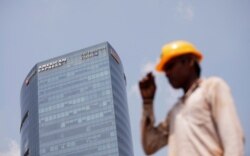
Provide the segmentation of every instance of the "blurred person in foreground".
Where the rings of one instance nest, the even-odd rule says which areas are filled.
[[[153,104],[156,88],[154,77],[152,73],[148,73],[139,83],[139,87],[143,102],[143,114],[141,126],[142,140],[143,149],[147,155],[153,154],[161,148],[168,145],[168,156],[243,156],[244,152],[243,148],[244,144],[244,138],[243,133],[236,111],[233,99],[228,85],[220,78],[216,77],[212,77],[204,79],[200,78],[200,63],[203,57],[201,53],[191,43],[184,41],[175,41],[163,46],[160,61],[156,66],[156,70],[164,73],[172,87],[176,89],[181,89],[185,92],[169,112],[165,120],[155,127]]]

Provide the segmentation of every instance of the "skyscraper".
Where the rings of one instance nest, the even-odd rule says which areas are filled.
[[[21,91],[21,124],[20,128],[21,138],[21,156],[117,156],[133,156],[132,142],[127,102],[126,87],[126,78],[123,69],[122,63],[118,55],[108,42],[96,45],[38,63],[33,67],[25,79]]]

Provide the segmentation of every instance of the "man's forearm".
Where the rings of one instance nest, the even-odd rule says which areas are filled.
[[[143,115],[141,123],[141,127],[142,141],[143,148],[146,154],[152,154],[162,147],[167,144],[168,140],[168,137],[166,124],[167,123],[163,122],[159,125],[160,126],[154,127],[154,116],[152,100],[147,100],[149,101],[143,101],[146,103],[143,103]]]

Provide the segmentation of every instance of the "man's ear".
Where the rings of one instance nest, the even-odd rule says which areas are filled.
[[[191,55],[192,56],[189,56],[188,60],[190,61],[188,63],[190,67],[192,67],[196,64],[194,63],[197,62],[197,58],[195,56]]]
[[[195,60],[194,59],[190,59],[189,61],[189,65],[190,67],[194,66],[195,62]]]

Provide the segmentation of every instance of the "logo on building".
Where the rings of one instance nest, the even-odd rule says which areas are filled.
[[[82,60],[85,60],[99,55],[99,51],[106,49],[106,47],[100,47],[102,48],[98,48],[90,50],[82,54]]]
[[[60,59],[49,63],[44,64],[40,66],[39,65],[38,72],[41,72],[49,70],[54,68],[59,67],[66,63],[67,61],[67,59],[66,58],[62,58],[64,59]]]

